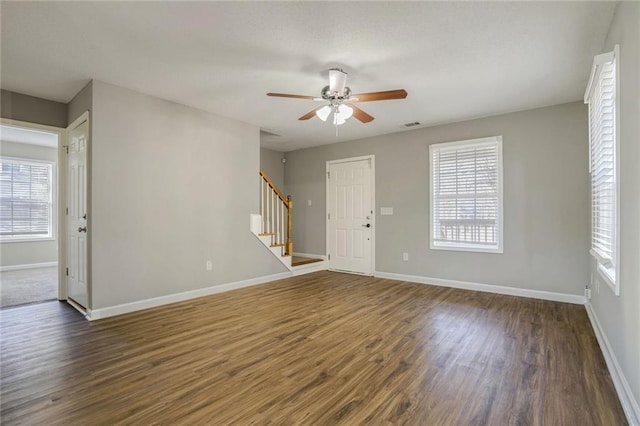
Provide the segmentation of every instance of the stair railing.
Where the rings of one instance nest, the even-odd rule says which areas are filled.
[[[284,255],[293,255],[293,247],[291,237],[291,210],[293,206],[293,202],[290,196],[284,196],[271,179],[263,170],[260,170],[261,182],[261,204],[262,226],[262,234],[272,235],[272,247],[279,246],[284,247]]]

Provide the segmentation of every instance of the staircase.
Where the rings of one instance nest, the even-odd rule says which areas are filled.
[[[251,214],[251,230],[276,257],[290,270],[292,270],[292,264],[293,246],[291,238],[291,211],[293,204],[290,196],[284,196],[265,172],[260,170],[261,196],[261,214]]]
[[[326,262],[323,258],[294,256],[291,229],[291,211],[293,204],[290,196],[284,196],[265,172],[260,170],[260,191],[261,205],[260,214],[251,214],[250,225],[251,231],[276,258],[291,271],[294,276],[326,269]]]

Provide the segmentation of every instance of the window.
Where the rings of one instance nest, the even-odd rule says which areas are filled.
[[[617,281],[618,253],[618,188],[617,161],[618,154],[617,133],[617,101],[618,97],[617,66],[618,46],[615,51],[595,56],[590,78],[585,95],[585,101],[588,105],[589,113],[590,165],[592,210],[591,253],[596,259],[599,273],[618,296],[619,290]]]
[[[53,163],[2,157],[0,157],[0,240],[5,241],[17,241],[53,238]]]
[[[503,253],[502,206],[502,137],[493,137],[457,142],[434,144],[430,146],[431,186],[431,233],[430,248],[435,249]]]

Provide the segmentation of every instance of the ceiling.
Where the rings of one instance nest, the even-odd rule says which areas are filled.
[[[260,126],[262,147],[285,151],[407,130],[404,123],[419,122],[425,126],[568,102],[582,99],[593,56],[601,51],[616,5],[610,2],[180,2],[2,2],[1,31],[1,84],[4,89],[66,103],[92,78]],[[297,118],[319,105],[312,101],[266,97],[267,91],[318,96],[322,87],[328,84],[327,69],[338,66],[349,72],[348,84],[355,93],[405,88],[409,94],[406,100],[361,103],[360,107],[377,118],[367,125],[352,119],[337,129],[319,119],[298,122]]]
[[[5,142],[22,143],[26,144],[37,145],[52,148],[56,148],[58,145],[58,134],[42,131],[6,125],[0,125],[0,141]]]

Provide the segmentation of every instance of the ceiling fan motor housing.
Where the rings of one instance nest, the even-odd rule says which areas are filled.
[[[350,88],[347,86],[344,87],[342,95],[332,94],[331,89],[330,91],[330,86],[326,86],[321,90],[321,95],[322,99],[329,100],[347,100],[350,96],[352,92]]]

